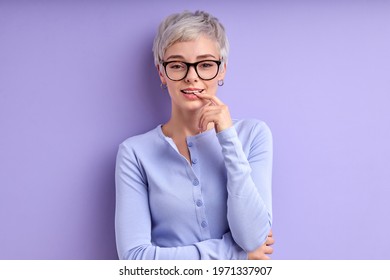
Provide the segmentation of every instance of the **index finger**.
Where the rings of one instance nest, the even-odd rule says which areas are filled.
[[[214,95],[212,95],[204,93],[199,93],[195,95],[201,99],[204,99],[209,100],[215,105],[222,105],[224,104],[219,98]]]

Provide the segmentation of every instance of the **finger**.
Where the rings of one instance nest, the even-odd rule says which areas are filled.
[[[273,245],[275,241],[272,237],[269,237],[267,238],[265,243],[267,244],[265,245]]]
[[[271,259],[269,255],[264,253],[265,252],[252,252],[248,254],[248,259],[251,260],[269,260]]]
[[[195,95],[201,99],[209,100],[215,105],[222,105],[224,104],[219,98],[214,95],[210,95],[205,93],[199,93],[201,94],[197,94]]]
[[[206,130],[208,125],[210,122],[214,122],[215,125],[218,125],[218,120],[219,110],[208,110],[201,115],[199,122],[199,128],[203,131],[205,131]]]
[[[259,258],[257,259],[260,260],[270,260],[271,258],[267,255],[263,254],[265,255],[263,255]]]
[[[264,253],[267,254],[272,254],[274,250],[273,249],[271,246],[266,246],[265,250],[264,248]]]
[[[200,120],[202,120],[207,117],[212,118],[211,120],[214,121],[219,121],[224,116],[225,112],[224,113],[224,108],[220,106],[209,106],[201,109],[200,116]]]
[[[251,253],[249,254],[248,255],[248,259],[251,260],[270,260],[271,258],[267,255],[263,253],[258,253],[260,254],[255,253]]]
[[[230,114],[228,109],[226,105],[222,104],[224,105],[206,106],[204,106],[200,111],[200,116],[206,115],[209,114],[213,114],[217,115],[222,118],[230,118]]]

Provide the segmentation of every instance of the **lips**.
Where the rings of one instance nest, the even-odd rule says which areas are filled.
[[[194,95],[202,93],[204,90],[202,89],[192,88],[189,88],[181,90],[182,93],[187,94],[194,94]]]

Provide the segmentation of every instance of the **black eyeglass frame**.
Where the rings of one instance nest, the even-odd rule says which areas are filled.
[[[218,75],[222,61],[223,60],[213,60],[207,59],[209,60],[204,60],[193,63],[191,63],[180,61],[161,61],[160,63],[163,65],[165,73],[168,78],[173,81],[180,81],[184,79],[185,79],[188,74],[190,67],[193,66],[198,77],[202,80],[208,81],[213,79]],[[215,76],[209,79],[203,79],[199,74],[197,70],[198,63],[199,64],[204,62],[208,62],[206,61],[215,62],[217,65],[217,70]],[[186,65],[187,66],[187,70],[183,78],[177,80],[170,78],[167,72],[166,67],[169,63],[182,63]]]

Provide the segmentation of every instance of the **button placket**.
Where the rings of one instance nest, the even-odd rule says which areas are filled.
[[[195,178],[192,182],[193,186],[198,186],[199,184],[199,180]]]
[[[193,190],[193,197],[194,209],[196,213],[199,229],[203,240],[207,240],[207,239],[211,238],[208,222],[206,214],[204,201],[202,193],[202,181],[200,175],[199,156],[196,139],[190,139],[187,143],[190,153],[193,173],[195,176],[192,180]]]

